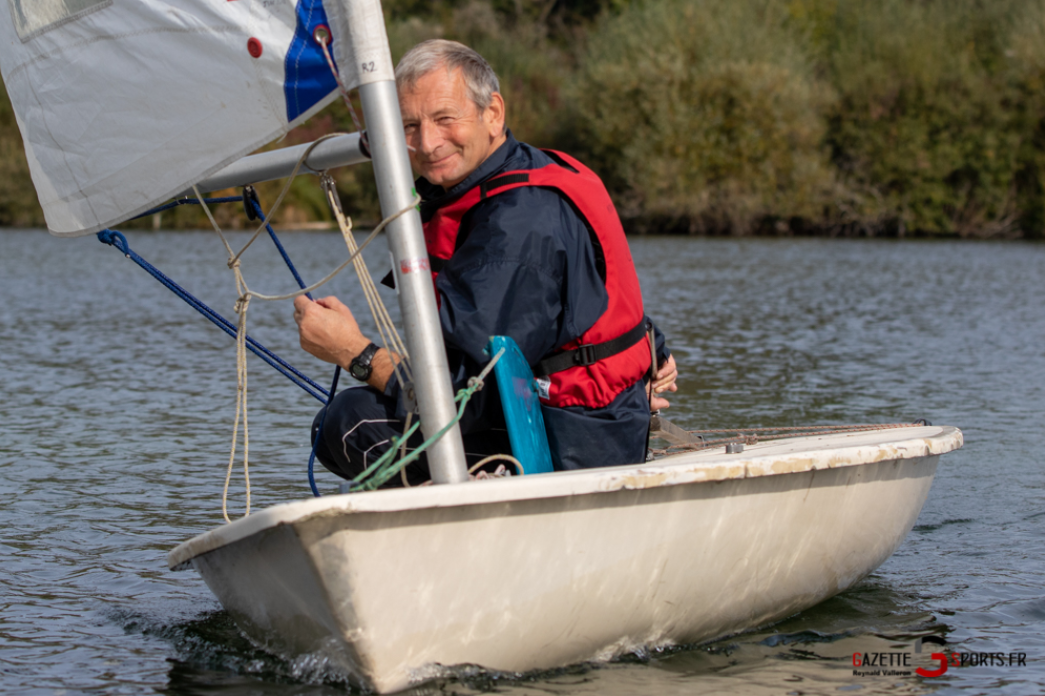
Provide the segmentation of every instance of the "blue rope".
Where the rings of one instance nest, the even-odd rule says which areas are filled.
[[[307,287],[295,267],[270,224],[266,223],[266,228],[271,239],[287,265],[301,289]],[[252,207],[259,219],[265,220],[265,216],[258,202],[250,198],[245,199]],[[314,299],[310,293],[305,293],[309,299]]]
[[[333,380],[329,392],[329,396],[322,414],[314,439],[308,463],[308,478],[310,487],[314,497],[321,497],[315,482],[314,473],[314,465],[317,446],[323,431],[325,419],[335,395],[338,382],[341,371],[341,367],[337,366],[335,370]]]
[[[150,216],[179,206],[188,204],[199,205],[201,201],[195,198],[182,198],[167,204],[152,209],[130,219],[129,221],[135,220]],[[235,196],[233,197],[207,198],[202,199],[202,203],[213,204],[235,202],[239,202],[243,200],[243,196]]]
[[[230,336],[235,337],[237,333],[237,327],[230,321],[222,316],[176,283],[131,249],[124,235],[117,231],[106,229],[96,234],[99,241],[117,248],[175,294],[206,317]],[[274,353],[248,335],[246,341],[249,350],[322,403],[328,403],[329,392]]]
[[[341,370],[340,366],[336,366],[330,390],[325,390],[298,370],[247,335],[247,348],[326,406],[317,429],[308,463],[308,481],[314,497],[321,497],[315,482],[314,467],[317,445],[321,436],[327,412],[335,396]],[[98,233],[98,239],[120,250],[178,296],[234,338],[238,329],[229,321],[189,293],[129,248],[129,244],[122,233],[107,229]],[[307,287],[270,224],[266,223],[266,230],[290,271],[301,289]],[[265,215],[258,201],[247,196],[206,198],[201,201],[207,204],[235,202],[249,204],[257,217],[264,220]],[[140,219],[184,204],[200,204],[201,200],[194,198],[183,198],[148,211],[132,219]],[[310,293],[305,294],[310,300],[314,299]]]

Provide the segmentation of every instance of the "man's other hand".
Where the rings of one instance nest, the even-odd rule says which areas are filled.
[[[301,348],[323,361],[335,364],[347,369],[354,357],[360,354],[370,342],[362,334],[350,309],[335,297],[326,297],[313,301],[302,295],[294,300],[294,318],[298,326]]]
[[[664,364],[659,367],[656,377],[652,385],[653,393],[651,400],[651,410],[658,410],[667,408],[671,405],[667,400],[658,395],[665,391],[675,392],[678,388],[676,382],[678,374],[675,361],[672,355],[668,359]]]

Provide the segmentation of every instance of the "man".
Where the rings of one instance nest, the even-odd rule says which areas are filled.
[[[619,221],[602,183],[579,163],[561,154],[544,152],[515,140],[505,126],[505,106],[495,73],[477,53],[456,42],[433,40],[417,45],[398,63],[396,77],[406,138],[422,202],[422,219],[433,268],[451,376],[458,389],[489,360],[482,351],[491,335],[512,336],[538,375],[545,423],[557,470],[643,462],[650,410],[669,406],[659,393],[677,390],[675,364],[658,333],[658,371],[649,396],[645,380],[651,360],[638,282]],[[334,297],[312,301],[300,296],[294,303],[302,348],[314,355],[365,376],[368,387],[341,391],[327,411],[316,454],[328,469],[350,480],[387,450],[392,437],[402,433],[406,411],[397,381],[392,378],[395,357],[363,336],[350,310]],[[474,395],[460,424],[468,460],[510,451],[496,387],[492,385]],[[412,483],[427,479],[425,462],[407,468]],[[321,411],[313,427],[313,438],[323,415]]]

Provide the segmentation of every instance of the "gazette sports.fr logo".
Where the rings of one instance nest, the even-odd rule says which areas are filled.
[[[936,664],[935,668],[918,667],[912,670],[912,654],[908,652],[857,652],[852,654],[853,676],[911,676],[915,674],[928,678],[939,677],[945,674],[949,667],[974,667],[981,666],[1026,667],[1027,654],[1022,652],[1012,652],[1008,653],[932,652],[930,657]],[[915,654],[922,654],[924,644],[946,646],[946,641],[938,636],[930,635],[919,638],[915,645]]]

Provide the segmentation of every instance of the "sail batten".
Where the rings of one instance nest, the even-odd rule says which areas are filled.
[[[339,74],[348,86],[392,77],[380,5],[376,0],[118,0],[96,5],[87,0],[56,0],[70,11],[67,17],[52,13],[56,22],[31,25],[25,41],[12,23],[0,23],[0,67],[23,138],[31,172],[50,231],[57,236],[77,236],[96,232],[143,212],[282,135],[328,104],[335,97],[336,81],[312,33],[318,23],[329,27]]]

